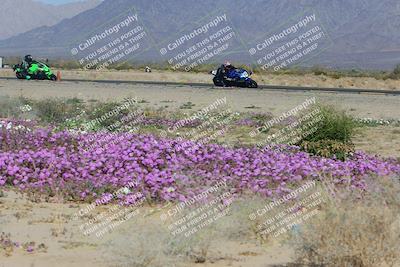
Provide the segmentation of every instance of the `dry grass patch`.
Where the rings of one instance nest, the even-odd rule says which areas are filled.
[[[308,223],[302,227],[300,233],[294,236],[292,241],[295,248],[298,262],[320,266],[357,266],[361,267],[394,266],[399,263],[400,259],[399,251],[400,243],[400,191],[399,180],[380,178],[378,183],[376,179],[368,182],[369,193],[359,194],[349,188],[343,188],[335,192],[336,196],[332,201],[327,202],[323,212],[316,216]]]

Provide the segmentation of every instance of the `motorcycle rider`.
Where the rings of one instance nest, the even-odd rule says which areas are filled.
[[[225,62],[225,63],[221,65],[221,66],[217,71],[216,77],[220,80],[224,87],[226,87],[226,85],[224,81],[225,77],[232,77],[231,73],[237,69],[228,61]]]
[[[33,60],[33,59],[31,55],[26,55],[22,60],[21,64],[17,65],[16,66],[15,64],[14,71],[17,67],[21,69],[20,70],[23,76],[27,78],[29,80],[31,78],[28,71],[30,67]]]
[[[224,66],[225,70],[228,71],[235,69],[237,69],[228,61],[226,61],[223,66]]]
[[[22,61],[22,65],[21,63],[22,68],[26,69],[27,70],[28,70],[30,66],[33,61],[33,59],[31,55],[26,55]]]
[[[37,61],[33,60],[33,57],[30,55],[26,55],[23,60],[22,65],[23,69],[27,72],[27,79],[30,79],[32,75],[37,75],[39,71],[39,66]]]
[[[226,77],[230,78],[234,77],[234,75],[236,71],[236,67],[232,65],[228,60],[224,65],[224,69]]]

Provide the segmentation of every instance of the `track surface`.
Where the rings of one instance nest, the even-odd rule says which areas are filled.
[[[400,95],[400,91],[391,90],[369,89],[345,88],[329,88],[307,87],[284,86],[266,85],[259,85],[258,89],[252,89],[255,90],[270,90],[293,91],[327,92],[348,93],[356,93],[360,94],[363,93],[367,93],[385,95]],[[213,84],[201,83],[187,83],[169,82],[147,81],[139,81],[117,80],[100,80],[78,79],[64,79],[61,81],[74,82],[89,82],[94,83],[117,84],[140,84],[153,85],[176,86],[202,87],[206,88],[215,87]],[[15,80],[15,78],[11,77],[0,77],[0,80]]]
[[[368,117],[376,119],[400,119],[400,95],[368,93],[351,93],[332,91],[304,90],[289,90],[285,89],[271,90],[265,89],[219,88],[203,84],[192,84],[163,82],[159,83],[118,81],[92,82],[75,80],[71,81],[64,80],[60,82],[42,81],[21,81],[14,79],[0,80],[0,103],[10,97],[24,97],[39,100],[54,98],[70,99],[77,98],[86,101],[122,101],[127,98],[137,98],[141,107],[169,109],[173,111],[180,110],[186,112],[187,103],[192,103],[190,109],[192,111],[200,109],[209,105],[218,99],[226,98],[227,104],[232,111],[243,112],[270,113],[274,116],[278,116],[301,104],[308,99],[315,97],[318,103],[334,106],[356,117],[364,118]]]

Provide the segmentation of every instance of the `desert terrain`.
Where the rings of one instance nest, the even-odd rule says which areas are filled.
[[[360,1],[283,0],[278,1],[180,0],[156,1],[121,0],[2,0],[0,6],[0,267],[400,267],[400,0]]]
[[[334,78],[324,75],[316,75],[310,74],[300,75],[286,74],[264,73],[257,73],[252,77],[261,85],[301,86],[304,87],[344,88],[378,89],[395,90],[400,90],[400,80],[389,79],[381,80],[371,77],[342,77]],[[120,71],[110,70],[95,71],[73,70],[60,70],[54,69],[54,73],[60,71],[63,79],[105,80],[150,81],[182,82],[189,83],[212,83],[212,75],[205,73],[183,72],[177,72],[162,70],[154,70],[150,73],[146,73],[142,70],[125,70]],[[14,73],[9,69],[0,69],[0,77],[15,77]]]
[[[251,230],[253,226],[246,217],[252,211],[243,207],[243,203],[253,203],[244,206],[252,206],[263,205],[263,201],[243,198],[240,205],[233,204],[231,212],[211,227],[199,232],[194,239],[187,240],[171,239],[167,226],[160,218],[165,208],[163,203],[145,203],[138,208],[134,218],[126,221],[109,233],[100,238],[93,236],[85,236],[80,230],[80,226],[88,220],[111,208],[112,204],[99,207],[89,215],[73,219],[75,214],[90,203],[69,201],[60,196],[55,195],[42,199],[19,193],[10,186],[0,189],[0,233],[9,234],[3,241],[16,242],[18,246],[4,246],[0,253],[0,267],[90,266],[160,266],[183,267],[187,266],[212,267],[256,267],[289,266],[295,259],[295,252],[284,237],[262,240]],[[376,121],[388,121],[395,122],[388,125],[366,126],[356,131],[353,141],[356,149],[381,157],[400,158],[400,127],[398,123],[400,116],[400,96],[371,94],[296,92],[224,88],[151,85],[63,81],[59,82],[35,81],[0,80],[0,102],[5,103],[12,99],[23,98],[35,100],[50,99],[79,99],[86,103],[107,102],[113,101],[120,102],[128,98],[136,98],[140,109],[161,109],[172,112],[190,106],[182,112],[196,112],[218,99],[226,98],[227,107],[234,112],[245,113],[267,113],[275,117],[314,97],[318,103],[335,107],[358,119],[370,118]],[[97,73],[73,71],[62,71],[64,79],[78,79],[153,80],[160,81],[191,82],[209,82],[210,77],[205,74],[172,74],[165,72],[147,74],[138,72],[111,72]],[[396,90],[400,88],[398,81],[379,81],[371,79],[342,79],[336,80],[319,77],[279,77],[267,77],[267,84],[296,85],[300,84],[304,86],[379,88]],[[223,136],[219,139],[247,142],[246,134]],[[12,76],[9,71],[1,71],[0,76]],[[159,253],[174,248],[174,253]]]

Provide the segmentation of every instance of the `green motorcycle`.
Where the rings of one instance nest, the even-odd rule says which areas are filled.
[[[13,70],[16,72],[16,76],[18,79],[35,80],[50,80],[55,81],[57,80],[57,76],[53,74],[49,66],[44,63],[36,61],[34,61],[26,68],[23,63],[19,64],[13,66]]]

